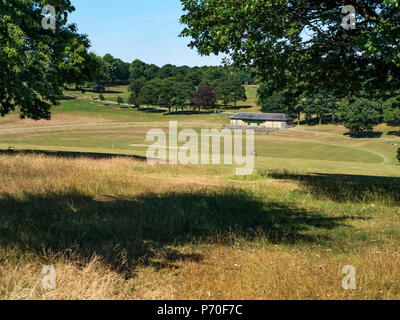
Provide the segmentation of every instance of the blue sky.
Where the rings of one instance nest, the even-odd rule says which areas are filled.
[[[69,18],[69,22],[77,23],[80,33],[88,34],[92,46],[91,50],[102,56],[108,53],[127,62],[139,59],[147,63],[153,63],[160,66],[168,63],[179,65],[199,66],[204,65],[219,65],[222,58],[217,56],[203,57],[199,56],[195,49],[187,48],[190,38],[179,38],[178,36],[184,26],[179,23],[179,19],[182,14],[182,8],[180,0],[71,0],[76,10]]]

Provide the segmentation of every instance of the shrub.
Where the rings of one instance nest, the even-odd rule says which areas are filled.
[[[100,94],[99,97],[100,101],[105,101],[105,98],[103,94]]]
[[[118,95],[117,100],[118,105],[122,104],[124,102],[122,98],[119,96]]]

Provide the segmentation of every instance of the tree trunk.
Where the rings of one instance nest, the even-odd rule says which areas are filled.
[[[322,114],[319,114],[319,125],[322,125]]]

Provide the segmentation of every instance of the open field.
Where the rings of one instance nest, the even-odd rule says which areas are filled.
[[[254,85],[245,85],[246,89],[247,101],[240,101],[237,103],[237,107],[229,106],[219,107],[219,109],[224,109],[225,111],[240,112],[261,112],[261,107],[257,103],[258,99],[257,94],[258,86]],[[106,100],[116,102],[119,95],[123,99],[124,103],[128,103],[130,92],[128,92],[128,85],[123,85],[121,86],[117,86],[107,87],[103,95]],[[95,98],[99,98],[100,93],[94,92],[90,90],[83,93],[78,90],[69,89],[64,93],[72,95],[83,98],[91,99]],[[221,104],[221,101],[217,102]]]
[[[147,148],[145,141],[147,132],[153,128],[162,128],[167,133],[169,121],[178,121],[180,129],[192,128],[198,131],[203,128],[221,128],[223,124],[229,123],[228,114],[188,114],[166,115],[160,112],[142,112],[135,109],[104,104],[95,101],[77,100],[68,100],[55,107],[52,122],[45,121],[19,120],[15,114],[0,120],[0,147],[5,148],[55,150],[123,154],[145,156]],[[337,135],[322,135],[306,132],[280,131],[269,134],[256,134],[255,146],[259,156],[256,160],[256,168],[299,170],[313,172],[330,173],[360,174],[394,176],[399,176],[399,167],[395,158],[397,149],[392,143],[400,144],[400,138],[394,135],[385,135],[380,139],[352,139],[338,134],[338,130],[345,132],[340,126],[326,125],[325,129],[317,132],[332,133]],[[301,126],[295,128],[312,132],[316,131],[310,126]],[[399,129],[381,126],[377,129],[386,132]]]
[[[129,159],[102,159],[58,157],[35,155],[2,155],[0,159],[0,242],[0,297],[11,299],[201,299],[335,299],[374,298],[379,299],[400,298],[399,195],[399,178],[365,178],[347,175],[342,177],[333,175],[315,176],[274,172],[262,172],[247,179],[235,180],[227,169],[211,167],[188,167],[150,166],[142,162]],[[341,288],[341,267],[351,264],[357,269],[358,289],[349,293]],[[40,286],[42,265],[54,265],[57,272],[57,290],[43,291]]]
[[[15,148],[14,152],[0,151],[0,299],[302,299],[400,299],[400,166],[395,158],[400,138],[388,132],[399,132],[399,128],[378,127],[376,131],[384,133],[381,138],[352,139],[341,135],[346,131],[340,126],[302,126],[295,128],[318,133],[283,131],[256,135],[255,145],[259,156],[255,159],[256,171],[249,177],[236,177],[231,166],[193,166],[149,165],[142,161],[121,155],[144,156],[147,149],[145,138],[149,128],[163,128],[167,133],[168,121],[177,120],[180,128],[221,128],[228,120],[228,114],[165,115],[159,112],[140,112],[134,109],[81,100],[68,100],[55,107],[53,121],[20,121],[14,113],[0,120],[0,149]],[[42,266],[53,264],[57,272],[57,290],[42,291]],[[353,265],[357,271],[357,290],[346,291],[341,287],[342,267]],[[47,154],[18,152],[18,150],[48,150]]]

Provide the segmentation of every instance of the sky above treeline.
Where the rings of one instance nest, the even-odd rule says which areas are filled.
[[[69,16],[69,23],[77,23],[80,33],[88,34],[92,46],[91,50],[101,56],[108,53],[127,62],[137,59],[160,66],[170,63],[176,65],[200,66],[207,65],[217,65],[221,64],[222,56],[216,56],[202,57],[187,46],[191,39],[178,37],[184,26],[178,22],[183,13],[181,2],[176,0],[71,0],[77,10]]]

